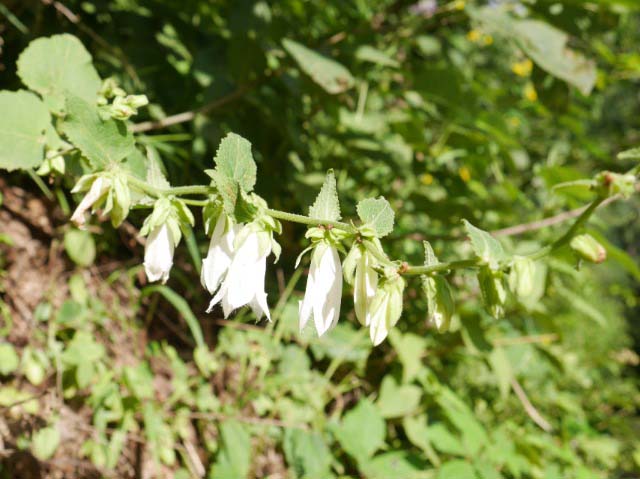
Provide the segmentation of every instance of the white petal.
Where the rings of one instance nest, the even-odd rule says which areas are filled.
[[[369,309],[371,301],[375,295],[377,288],[378,276],[375,270],[370,267],[370,258],[368,254],[363,254],[359,260],[356,266],[354,285],[354,305],[356,316],[360,323],[368,326],[370,322],[370,316]]]
[[[171,234],[166,224],[164,224],[153,230],[147,239],[144,264],[145,270],[147,277],[151,282],[161,280],[163,283],[167,281],[173,262],[174,246]]]
[[[370,338],[374,346],[379,345],[386,338],[388,333],[387,318],[387,312],[389,300],[389,295],[385,293],[385,297],[376,309],[371,315],[370,334]]]
[[[342,288],[342,274],[341,265],[337,251],[333,246],[325,249],[320,260],[314,276],[314,288],[312,297],[314,321],[318,335],[321,336],[329,329],[336,324],[339,318]]]
[[[102,177],[98,177],[92,184],[87,194],[83,198],[72,215],[70,220],[79,227],[83,227],[85,224],[85,212],[90,209],[93,205],[109,188],[109,183]]]
[[[316,266],[312,260],[305,290],[305,294],[303,300],[299,302],[299,327],[301,332],[306,325],[311,315],[313,302],[312,303],[312,298],[314,287],[314,279]]]
[[[254,298],[248,303],[259,320],[264,315],[266,315],[268,320],[271,321],[270,313],[266,299],[267,295],[264,290],[264,286],[266,269],[266,257],[259,259],[255,265],[253,270],[254,280],[252,285],[254,293]]]
[[[233,243],[235,235],[235,230],[232,226],[225,234],[225,230],[227,220],[222,214],[218,219],[212,236],[207,256],[203,261],[201,275],[201,281],[204,287],[212,294],[217,290],[232,261],[233,249]]]

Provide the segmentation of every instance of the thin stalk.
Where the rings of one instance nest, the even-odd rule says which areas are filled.
[[[329,226],[349,232],[354,233],[358,230],[352,225],[344,222],[320,220],[311,218],[306,216],[267,208],[266,213],[274,218],[292,222],[315,226]]]
[[[468,260],[461,260],[441,263],[429,266],[408,266],[402,274],[407,275],[420,275],[459,269],[464,269],[473,268],[479,265],[480,259],[470,259]]]

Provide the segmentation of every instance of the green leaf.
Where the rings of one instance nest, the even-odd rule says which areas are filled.
[[[489,362],[497,379],[497,381],[502,399],[507,399],[511,386],[511,382],[513,375],[511,365],[507,356],[502,348],[497,347],[493,349],[489,357]]]
[[[14,347],[9,343],[2,343],[0,346],[0,375],[8,375],[12,373],[17,370],[19,366],[20,360],[16,352]]]
[[[402,382],[407,383],[413,380],[418,374],[423,367],[422,359],[426,354],[426,343],[424,338],[412,333],[401,333],[396,329],[392,329],[389,333],[389,339],[394,348],[403,367],[403,373]]]
[[[66,253],[77,265],[86,267],[90,265],[94,262],[96,253],[94,240],[92,235],[87,231],[75,229],[70,229],[65,232],[64,239],[64,245]]]
[[[489,265],[491,269],[497,269],[499,262],[504,259],[505,255],[501,243],[487,232],[476,227],[466,220],[463,221],[464,226],[471,241],[472,247],[476,255],[485,263]]]
[[[124,382],[136,398],[140,400],[153,398],[155,392],[153,382],[154,376],[146,362],[142,362],[136,366],[126,366],[123,370]]]
[[[216,164],[216,170],[226,177],[238,183],[245,192],[250,192],[255,184],[257,168],[251,152],[251,143],[239,135],[230,132],[221,142],[216,153],[214,160]]]
[[[181,296],[170,288],[163,285],[153,285],[147,287],[142,290],[141,295],[143,297],[156,292],[161,294],[165,299],[171,303],[174,307],[182,316],[190,330],[198,347],[205,347],[205,343],[203,337],[202,330],[197,319],[186,300]]]
[[[288,464],[293,468],[297,477],[303,479],[325,479],[330,477],[330,469],[332,458],[330,451],[328,447],[319,433],[306,431],[298,429],[286,429],[283,443],[283,447]]]
[[[283,39],[282,43],[285,49],[294,59],[298,63],[299,67],[327,92],[331,94],[337,94],[345,91],[352,87],[354,83],[354,79],[350,72],[341,64],[336,61],[318,53],[292,40],[287,39]]]
[[[513,39],[517,44],[540,68],[576,87],[585,95],[589,94],[595,85],[597,72],[595,62],[586,58],[578,52],[567,47],[568,35],[564,32],[545,22],[531,19],[517,20],[499,8],[486,7],[478,9],[469,9],[470,15],[481,22],[489,30],[498,35]]]
[[[442,423],[436,423],[429,426],[427,430],[427,436],[430,443],[439,451],[448,454],[462,456],[466,456],[466,451],[460,440]]]
[[[475,417],[470,408],[451,390],[447,388],[443,388],[437,398],[437,402],[442,408],[448,418],[462,434],[464,446],[470,454],[475,454],[488,443],[488,438],[486,430]]]
[[[361,399],[355,408],[346,413],[342,421],[335,431],[335,435],[344,450],[350,455],[359,461],[363,461],[372,456],[374,452],[383,446],[385,437],[386,429],[385,421],[375,406],[367,399]]]
[[[53,426],[49,427],[46,427],[39,430],[33,435],[32,440],[31,449],[34,456],[43,461],[47,460],[53,456],[59,445],[60,441],[60,434],[57,428]]]
[[[357,204],[357,211],[358,215],[363,222],[373,227],[377,237],[383,237],[389,234],[393,229],[395,215],[389,203],[383,196],[379,198],[368,198],[361,201]]]
[[[460,460],[453,460],[442,465],[438,472],[437,479],[478,479],[478,478],[472,465],[466,461]]]
[[[336,221],[341,219],[339,200],[337,192],[336,181],[333,170],[329,170],[326,176],[322,187],[314,203],[310,208],[309,217],[317,220]]]
[[[52,130],[50,114],[45,106],[36,95],[25,91],[10,92],[1,90],[0,95],[0,146],[0,168],[11,171],[17,169],[27,169],[39,166],[44,158],[44,148],[48,130]]]
[[[421,388],[415,385],[409,384],[399,385],[391,375],[387,375],[383,380],[380,389],[380,394],[376,404],[383,418],[392,418],[405,416],[413,412],[419,405],[422,394]]]
[[[369,45],[361,45],[356,51],[355,55],[358,60],[369,62],[380,66],[399,67],[400,63],[382,51],[375,48]]]
[[[125,123],[109,119],[104,121],[100,116],[97,108],[79,97],[71,95],[67,100],[67,115],[64,120],[62,127],[64,133],[75,146],[80,149],[83,154],[91,163],[94,169],[99,170],[105,169],[109,166],[119,162],[135,152],[135,144],[132,134],[127,128]]]
[[[46,104],[53,113],[59,114],[65,109],[65,98],[68,92],[90,103],[95,104],[101,81],[93,65],[91,56],[80,41],[74,36],[67,34],[61,34],[33,40],[20,56],[17,62],[17,72],[23,83],[31,89],[41,94]]]
[[[416,416],[408,416],[403,419],[403,427],[410,442],[422,450],[433,465],[439,465],[440,460],[431,443],[431,438],[427,424],[427,416],[424,414]],[[459,445],[461,451],[463,446]]]
[[[245,425],[233,420],[228,420],[220,424],[219,430],[222,444],[220,449],[210,477],[220,478],[239,479],[247,478],[250,468],[252,451],[251,446],[250,435]]]
[[[410,453],[403,451],[391,451],[377,456],[363,464],[359,467],[368,479],[420,479],[428,477],[424,470],[426,464],[419,458]]]
[[[640,147],[634,147],[636,148],[629,149],[621,152],[617,154],[617,159],[620,160],[636,160],[640,159]]]

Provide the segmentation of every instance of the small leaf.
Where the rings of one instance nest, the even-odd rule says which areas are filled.
[[[236,202],[238,201],[239,189],[238,183],[221,172],[217,170],[206,170],[206,172],[212,179],[218,192],[222,198],[224,211],[228,215],[233,215],[236,207]]]
[[[437,479],[479,479],[472,465],[466,461],[460,460],[453,460],[442,465],[438,472]]]
[[[33,436],[31,448],[34,456],[43,461],[47,460],[53,456],[60,443],[60,434],[57,428],[53,426],[38,430]]]
[[[319,85],[326,91],[331,94],[341,93],[352,87],[354,83],[354,79],[350,72],[341,64],[336,61],[318,53],[292,40],[287,39],[283,39],[282,43],[285,49],[294,59],[303,71],[308,75]]]
[[[640,147],[634,147],[636,148],[629,149],[621,152],[617,154],[617,159],[620,160],[636,160],[640,159]]]
[[[12,373],[17,370],[20,361],[14,347],[9,343],[2,343],[0,346],[0,375],[7,375]]]
[[[11,92],[3,90],[0,94],[0,151],[0,168],[9,170],[34,168],[40,165],[44,158],[44,148],[46,141],[46,132],[52,128],[50,115],[42,101],[34,94],[24,91]]]
[[[311,432],[298,429],[286,428],[283,446],[288,464],[291,466],[298,478],[311,479],[324,479],[330,476],[330,469],[332,457],[329,449],[322,437],[318,432]]]
[[[383,418],[393,418],[406,416],[415,410],[419,405],[422,394],[421,388],[415,385],[409,384],[399,385],[391,375],[387,375],[383,380],[381,385],[379,397],[376,404]]]
[[[383,237],[390,233],[393,229],[395,215],[388,201],[385,198],[381,197],[376,199],[372,198],[368,198],[361,201],[357,204],[357,211],[358,215],[363,222],[373,227],[377,237]]]
[[[462,220],[471,241],[472,247],[477,256],[484,262],[489,265],[491,269],[497,269],[499,262],[504,259],[505,255],[502,246],[498,240],[497,240],[487,232],[476,227],[466,220]]]
[[[355,408],[346,413],[340,425],[336,428],[335,433],[337,439],[345,451],[353,457],[360,461],[363,461],[372,456],[374,452],[384,445],[385,434],[386,430],[385,423],[377,408],[367,399],[361,399]]]
[[[329,170],[326,176],[321,190],[314,203],[310,208],[309,217],[317,220],[336,221],[341,219],[340,209],[335,176],[333,170]]]
[[[423,246],[425,251],[425,255],[424,266],[434,266],[440,263],[431,245],[428,241],[423,241]]]
[[[361,45],[356,51],[355,55],[358,60],[364,61],[379,65],[381,66],[398,67],[400,66],[399,62],[388,55],[382,51],[375,48],[369,45]]]
[[[18,58],[17,65],[17,72],[23,83],[31,89],[41,94],[46,104],[53,113],[59,114],[64,110],[66,94],[70,92],[74,95],[94,105],[101,81],[92,63],[92,57],[77,37],[67,34],[61,34],[45,38],[39,38],[31,42]]]
[[[79,97],[71,95],[66,102],[68,112],[62,127],[64,133],[75,146],[79,148],[85,157],[89,159],[95,170],[101,170],[122,160],[135,152],[135,146],[133,136],[124,123],[113,120],[103,120],[100,116],[97,108]]]
[[[257,168],[251,152],[251,143],[239,135],[230,132],[221,142],[219,146],[214,160],[216,164],[216,170],[228,178],[236,181],[245,192],[250,192],[255,184]]]
[[[64,244],[66,253],[77,265],[86,267],[90,265],[94,262],[96,253],[94,240],[92,235],[87,231],[75,229],[66,230],[64,237]]]
[[[246,427],[242,424],[233,420],[227,420],[219,425],[221,440],[222,444],[213,467],[213,473],[211,477],[242,479],[246,479],[249,473],[252,453],[250,435]]]

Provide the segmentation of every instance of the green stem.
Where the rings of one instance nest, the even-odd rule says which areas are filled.
[[[604,197],[599,197],[590,204],[567,231],[565,234],[552,243],[527,256],[529,258],[533,260],[538,260],[548,255],[569,243],[578,231],[588,220],[597,208],[602,204],[605,199]]]
[[[401,274],[408,275],[420,275],[459,269],[473,268],[479,265],[480,259],[469,259],[467,260],[461,260],[441,263],[429,266],[410,266]]]
[[[315,226],[329,226],[349,232],[354,233],[358,230],[354,226],[343,222],[320,220],[311,218],[303,215],[295,214],[273,209],[267,209],[266,213],[274,218],[292,222]]]
[[[166,188],[158,188],[151,185],[146,182],[129,175],[128,180],[129,184],[144,192],[158,197],[161,196],[173,195],[177,196],[186,195],[208,195],[216,191],[214,186],[200,185],[182,186]]]

